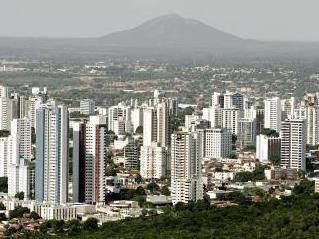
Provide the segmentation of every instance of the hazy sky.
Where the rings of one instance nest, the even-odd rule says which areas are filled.
[[[318,28],[319,18],[319,0],[314,0],[0,0],[0,36],[35,36],[58,37],[82,37],[101,36],[111,32],[134,27],[147,20],[160,15],[176,13],[186,17],[197,19],[219,29],[245,38],[281,40],[296,40],[319,41],[319,32]]]

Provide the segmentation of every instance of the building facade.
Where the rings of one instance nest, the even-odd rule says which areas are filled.
[[[190,201],[202,199],[203,197],[203,186],[201,174],[201,160],[198,155],[197,142],[197,135],[193,133],[181,132],[176,132],[171,135],[171,193],[173,204],[180,202],[186,203]]]
[[[56,203],[58,204],[67,202],[68,198],[68,175],[69,171],[68,168],[69,146],[69,130],[68,111],[66,107],[61,105],[62,106],[48,106],[37,110],[36,121],[36,161],[35,184],[35,197],[36,201],[41,202]]]

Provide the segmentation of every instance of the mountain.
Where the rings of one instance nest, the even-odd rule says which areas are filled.
[[[196,61],[208,61],[221,59],[235,61],[236,65],[239,60],[255,60],[275,58],[290,59],[304,58],[319,59],[319,43],[285,42],[269,42],[245,39],[236,36],[216,29],[206,24],[199,21],[182,17],[178,15],[165,15],[148,21],[132,29],[109,34],[103,37],[93,38],[56,39],[52,38],[10,38],[0,37],[0,58],[21,58],[25,59],[54,60],[61,62],[84,62],[100,60],[104,60],[107,58],[142,58],[179,61],[185,59],[189,62]]]
[[[165,15],[146,22],[136,28],[124,31],[113,33],[106,36],[101,39],[105,44],[113,46],[124,47],[140,47],[169,48],[208,49],[222,47],[229,47],[233,48],[245,44],[245,40],[235,36],[216,29],[196,20],[184,18],[178,15]]]

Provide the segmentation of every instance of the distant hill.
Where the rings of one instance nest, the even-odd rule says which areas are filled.
[[[139,58],[144,57],[153,59],[174,60],[186,59],[190,61],[195,60],[208,60],[221,58],[234,60],[243,58],[245,59],[274,57],[278,57],[286,59],[306,57],[319,59],[319,43],[273,42],[266,42],[254,40],[243,39],[233,35],[216,29],[206,24],[199,21],[182,17],[178,15],[164,15],[148,21],[132,29],[113,33],[97,38],[83,38],[65,39],[43,38],[10,38],[0,37],[0,57],[52,59],[57,59],[60,61],[87,61],[102,60],[108,57],[124,57]]]
[[[203,49],[215,49],[221,47],[229,47],[234,48],[245,44],[245,40],[230,34],[222,32],[199,21],[191,19],[184,18],[178,15],[165,15],[146,22],[143,24],[133,29],[113,33],[106,36],[101,39],[105,44],[122,47],[143,47],[166,48],[176,48]]]

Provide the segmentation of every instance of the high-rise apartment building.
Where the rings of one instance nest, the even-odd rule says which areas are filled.
[[[105,170],[106,148],[106,136],[107,130],[106,125],[106,118],[103,116],[91,116],[88,122],[75,123],[73,126],[73,140],[74,145],[73,152],[73,200],[76,202],[84,202],[88,203],[105,202]]]
[[[168,107],[166,102],[162,102],[157,104],[157,106],[151,107],[144,109],[143,126],[143,146],[152,146],[154,142],[158,143],[160,147],[167,147],[169,144],[169,116]]]
[[[280,131],[281,121],[281,101],[279,97],[274,97],[272,98],[266,99],[264,102],[265,107],[264,110],[264,127],[267,128],[275,130],[278,132]]]
[[[4,86],[0,85],[0,98],[8,98],[8,88]]]
[[[93,115],[95,112],[95,101],[91,99],[85,99],[80,101],[80,113],[84,115]]]
[[[256,133],[257,135],[260,134],[262,129],[265,128],[264,125],[264,109],[260,108],[257,108],[256,111]]]
[[[306,116],[307,134],[307,144],[313,145],[317,145],[319,142],[319,111],[318,106],[317,106],[311,105],[313,106],[307,106],[306,109]]]
[[[67,108],[64,106],[47,106],[37,110],[36,117],[36,155],[35,190],[35,197],[36,201],[42,202],[44,201],[50,203],[66,203],[68,199],[68,168],[69,146],[69,135],[68,112]]]
[[[133,169],[137,170],[139,167],[139,149],[135,141],[132,137],[128,139],[128,143],[124,148],[124,165],[125,169]]]
[[[222,110],[222,127],[225,128],[231,129],[232,133],[237,135],[239,131],[239,124],[240,110],[236,108],[230,108],[226,109],[226,108]]]
[[[251,145],[255,145],[256,141],[256,120],[254,119],[249,119],[243,118],[239,120],[239,128],[238,139],[237,141],[240,148],[244,148],[247,146]]]
[[[178,202],[182,202],[186,203],[190,201],[202,199],[203,197],[203,186],[201,172],[201,160],[198,154],[197,136],[196,133],[176,132],[171,135],[171,192],[173,204],[175,204]]]
[[[85,202],[85,153],[86,125],[86,121],[82,121],[84,122],[77,122],[73,123],[73,161],[72,168],[73,166],[72,174],[73,172],[72,179],[72,184],[73,202]]]
[[[294,168],[298,169],[305,170],[306,166],[305,164],[306,148],[307,135],[306,132],[306,121],[301,119],[287,119],[281,123],[281,129],[280,133],[281,143],[281,165],[290,168]]]
[[[11,121],[16,118],[18,118],[17,111],[17,100],[13,99],[5,98],[0,98],[0,130],[11,130]]]
[[[202,119],[204,119],[209,121],[212,128],[219,127],[221,126],[222,122],[222,111],[223,109],[218,105],[216,105],[209,108],[203,108],[203,114]]]
[[[121,103],[118,104],[118,105],[110,107],[108,110],[108,130],[115,131],[119,130],[115,128],[119,125],[122,125],[118,123],[120,122],[129,123],[131,122],[130,118],[131,114],[130,112],[131,110],[130,106],[126,106],[125,104]]]
[[[261,134],[256,136],[256,157],[260,162],[265,163],[269,163],[270,161],[279,160],[280,158],[281,139],[278,137],[263,135]]]
[[[198,139],[199,149],[200,149],[199,154],[201,158],[208,158],[212,159],[212,158],[216,159],[225,158],[229,157],[232,151],[232,133],[230,129],[222,128],[207,128],[209,129],[197,130],[198,135]]]
[[[9,138],[7,137],[0,137],[0,177],[7,177],[8,175],[8,166],[10,158],[10,153],[9,155],[10,149]]]
[[[141,126],[142,128],[143,126],[143,108],[139,107],[136,107],[131,110],[131,121],[133,129],[133,132],[136,132],[136,129]]]
[[[31,123],[31,127],[35,128],[36,131],[36,113],[39,108],[40,108],[43,103],[43,98],[40,96],[34,96],[29,99],[29,105],[28,118],[29,118]]]
[[[218,106],[222,108],[224,108],[224,95],[218,92],[214,92],[212,95],[212,102],[211,106]]]
[[[149,146],[143,146],[141,147],[140,156],[140,173],[143,178],[148,179],[159,179],[167,176],[167,171],[168,167],[167,164],[168,160],[167,149],[164,147],[159,146],[158,143],[154,142]]]
[[[9,155],[10,153],[10,159],[8,163],[8,177],[12,180],[8,180],[8,196],[14,197],[16,193],[20,192],[24,192],[25,198],[28,198],[30,194],[30,185],[29,164],[32,157],[31,138],[31,124],[29,119],[24,118],[22,119],[14,119],[11,123],[11,135],[9,136],[10,150]]]

